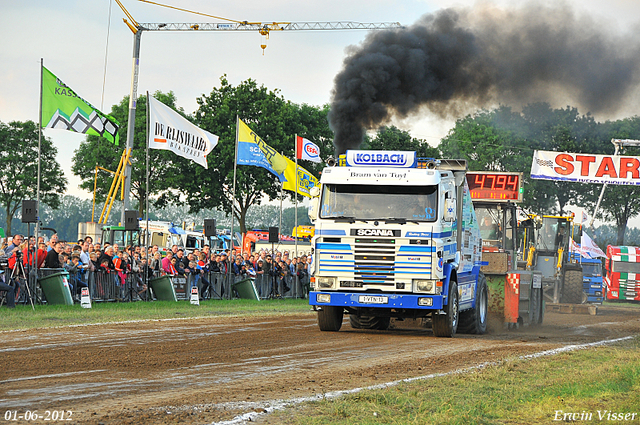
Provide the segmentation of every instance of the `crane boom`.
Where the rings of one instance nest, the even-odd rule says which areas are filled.
[[[142,2],[208,17],[227,22],[209,23],[138,23],[123,5],[121,0],[115,0],[126,16],[123,20],[132,32],[134,36],[133,61],[127,133],[127,149],[133,149],[134,129],[136,111],[138,79],[140,52],[140,41],[142,33],[146,31],[257,31],[262,37],[261,47],[264,51],[270,31],[306,30],[310,31],[337,30],[376,30],[397,29],[404,28],[398,23],[365,23],[349,21],[319,22],[251,22],[243,20],[235,20],[180,8],[159,3],[149,0],[138,0]],[[125,210],[129,208],[129,198],[131,175],[131,165],[129,161],[125,167],[123,191],[124,189],[123,205],[120,222],[124,223]],[[231,229],[233,230],[233,215],[232,213]]]
[[[235,23],[140,23],[139,26],[144,31],[245,31],[277,31],[300,30],[353,30],[357,29],[366,30],[395,29],[403,28],[401,24],[396,22],[388,23],[367,23],[348,21],[331,21],[329,22],[279,22],[267,23],[257,22]]]

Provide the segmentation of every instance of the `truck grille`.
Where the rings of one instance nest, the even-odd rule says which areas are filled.
[[[395,270],[394,266],[395,258],[395,239],[383,238],[356,238],[354,242],[354,259],[355,261],[354,274],[355,281],[365,284],[371,284],[387,286],[395,286]]]

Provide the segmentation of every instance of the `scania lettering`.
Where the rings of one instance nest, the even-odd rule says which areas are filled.
[[[388,329],[391,318],[424,319],[438,337],[453,337],[457,332],[484,333],[486,329],[488,298],[486,282],[481,272],[481,243],[478,224],[465,177],[467,165],[465,160],[417,159],[415,152],[349,151],[339,159],[337,166],[324,168],[319,187],[313,189],[309,215],[316,228],[313,240],[312,287],[310,303],[317,312],[319,328],[323,331],[339,331],[345,314],[349,315],[350,326],[357,329]]]

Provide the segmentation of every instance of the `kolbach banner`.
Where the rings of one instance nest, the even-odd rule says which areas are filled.
[[[149,148],[154,149],[170,150],[179,155],[207,168],[207,156],[217,144],[219,137],[201,129],[187,120],[169,107],[151,96],[148,96],[149,108]]]
[[[562,181],[571,181],[585,183],[603,183],[619,185],[640,185],[640,157],[604,155],[543,151],[534,151],[531,173],[531,178]]]
[[[112,117],[104,114],[80,97],[76,93],[53,74],[47,68],[43,67],[42,72],[42,122],[45,128],[61,129],[86,134],[101,136],[115,144],[119,144],[118,135],[119,122]]]

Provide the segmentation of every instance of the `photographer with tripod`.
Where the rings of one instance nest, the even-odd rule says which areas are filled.
[[[10,281],[10,274],[8,277],[7,273],[9,270],[7,267],[7,269],[0,271],[0,292],[5,290],[6,294],[6,302],[8,308],[15,308],[15,291],[13,286],[7,284],[7,281]],[[0,257],[3,264],[7,259],[4,251],[0,250]]]
[[[15,304],[16,290],[20,291],[20,283],[16,275],[20,270],[24,276],[24,271],[22,264],[22,256],[23,254],[20,245],[24,240],[23,236],[18,234],[13,236],[11,244],[5,249],[3,257],[7,260],[7,268],[4,275],[4,281],[0,283],[0,291],[6,291],[6,297],[7,307],[14,308]],[[26,282],[26,275],[24,277]]]

